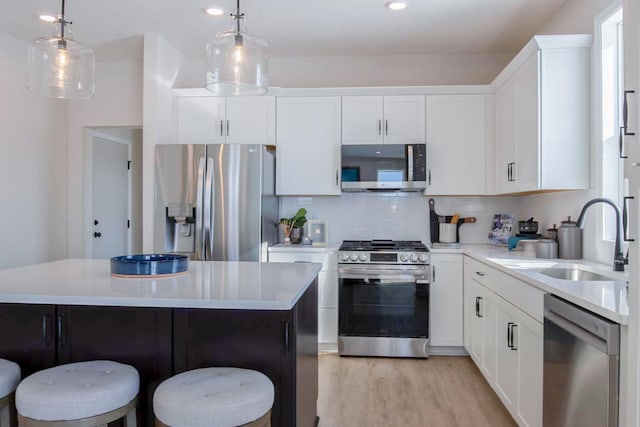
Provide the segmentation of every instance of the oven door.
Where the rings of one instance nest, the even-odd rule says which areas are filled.
[[[339,335],[345,337],[428,338],[429,324],[429,266],[366,265],[360,266],[345,265],[339,267]]]

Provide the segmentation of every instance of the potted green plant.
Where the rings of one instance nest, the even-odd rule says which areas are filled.
[[[279,223],[284,235],[284,244],[298,244],[301,242],[303,233],[303,226],[307,221],[306,216],[307,210],[301,207],[292,218],[281,218]]]

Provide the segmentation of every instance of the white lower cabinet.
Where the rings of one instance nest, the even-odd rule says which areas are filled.
[[[268,262],[307,262],[322,263],[322,268],[318,275],[318,342],[325,344],[337,344],[338,324],[338,290],[337,267],[337,249],[299,248],[301,247],[277,247],[269,249]]]
[[[465,346],[470,355],[519,426],[534,427],[542,427],[543,325],[517,306],[494,292],[497,287],[495,283],[507,284],[514,288],[525,285],[533,289],[522,281],[506,275],[466,256],[464,261],[465,319]],[[528,305],[527,310],[532,311]]]
[[[462,264],[464,257],[460,254],[437,254],[431,253],[431,272],[432,276],[430,284],[430,317],[431,321],[430,332],[430,346],[457,347],[463,346],[463,272]]]
[[[496,337],[495,330],[495,298],[493,294],[482,286],[475,280],[472,279],[470,287],[472,295],[472,312],[467,315],[471,317],[470,325],[471,329],[471,356],[487,380],[491,383],[495,375],[496,365],[495,342]]]

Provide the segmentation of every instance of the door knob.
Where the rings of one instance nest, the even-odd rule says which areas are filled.
[[[100,238],[102,236],[101,232],[94,232],[93,234],[94,238]]]

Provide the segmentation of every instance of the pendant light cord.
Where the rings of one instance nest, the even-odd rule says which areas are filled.
[[[237,0],[237,9],[236,13],[237,29],[237,33],[240,33],[240,0]]]
[[[65,19],[65,0],[62,0],[61,11],[61,39],[65,40],[64,39],[64,31],[66,22]]]

